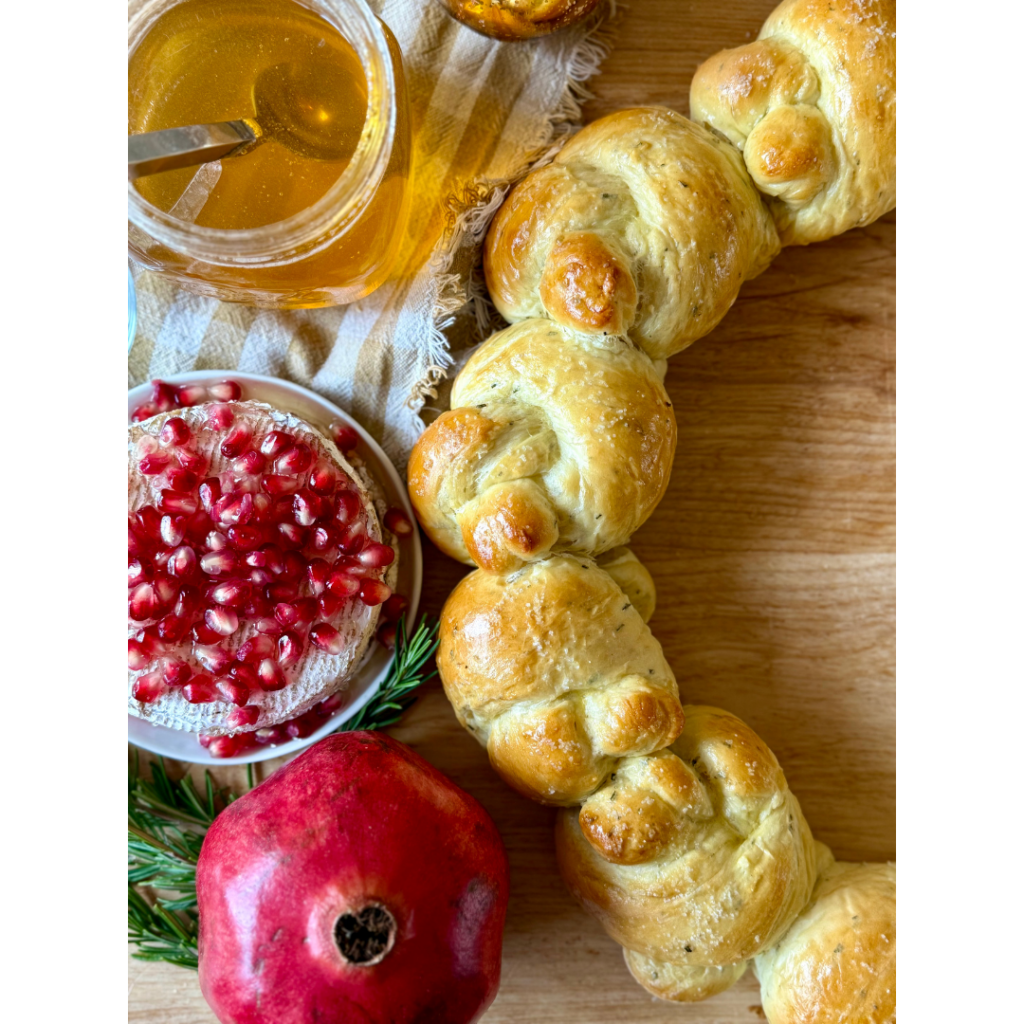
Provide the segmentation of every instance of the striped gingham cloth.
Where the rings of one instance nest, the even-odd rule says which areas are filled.
[[[407,239],[393,279],[365,299],[348,306],[316,310],[267,311],[192,294],[159,275],[136,270],[139,327],[129,359],[129,386],[193,369],[233,369],[283,378],[310,387],[352,413],[374,434],[397,465],[402,466],[422,428],[420,409],[431,387],[451,362],[444,330],[472,292],[481,290],[470,278],[481,233],[509,181],[520,176],[578,124],[582,82],[594,72],[605,50],[600,11],[584,25],[525,43],[503,44],[473,33],[450,18],[436,0],[371,0],[371,5],[397,37],[404,56],[414,135],[414,198]]]

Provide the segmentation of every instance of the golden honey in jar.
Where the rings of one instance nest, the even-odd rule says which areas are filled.
[[[410,201],[410,143],[407,104],[400,52],[394,37],[362,0],[159,0],[133,0],[129,4],[129,134],[243,118],[260,124],[262,140],[249,150],[214,163],[147,175],[129,183],[129,254],[141,265],[171,275],[191,290],[270,308],[313,307],[349,303],[370,293],[391,275],[405,231]]]

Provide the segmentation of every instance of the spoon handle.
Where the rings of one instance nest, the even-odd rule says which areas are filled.
[[[128,136],[128,175],[130,180],[164,171],[210,162],[251,147],[260,137],[255,123],[247,120],[236,120],[223,122],[174,128]]]

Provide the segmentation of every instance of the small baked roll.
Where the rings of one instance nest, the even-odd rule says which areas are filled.
[[[896,206],[896,147],[895,0],[784,0],[767,19],[755,42],[714,55],[698,68],[690,87],[691,117],[724,134],[742,150],[746,166],[758,188],[767,195],[784,244],[804,244],[824,240],[854,227],[868,224]]]
[[[595,555],[625,543],[650,515],[667,488],[676,442],[675,415],[662,382],[663,371],[623,339],[600,337],[577,339],[551,321],[529,320],[497,333],[479,347],[453,384],[450,410],[434,421],[419,439],[408,461],[408,487],[417,516],[431,540],[448,555],[494,572],[508,572],[527,562],[561,550]]]
[[[743,282],[765,270],[780,248],[776,228],[733,145],[669,109],[650,107],[620,111],[591,123],[574,136],[549,165],[530,173],[509,195],[490,226],[484,250],[484,267],[490,294],[499,312],[511,322],[542,315],[579,332],[629,336],[655,360],[670,357],[713,329],[733,303]]]
[[[623,758],[605,784],[583,802],[582,809],[561,811],[556,824],[556,849],[561,873],[571,892],[625,949],[628,968],[645,988],[662,998],[691,1001],[723,991],[743,974],[745,962],[779,940],[810,897],[818,869],[819,850],[778,763],[763,741],[740,719],[718,708],[686,705],[686,729],[667,751]]]
[[[896,864],[860,864],[836,862],[823,871],[811,900],[778,944],[755,959],[755,971],[761,983],[762,1002],[769,1024],[895,1024],[896,1007]]]
[[[461,580],[442,610],[437,663],[442,682],[460,722],[486,747],[493,767],[509,785],[535,801],[564,806],[579,802],[603,783],[622,757],[657,750],[676,739],[685,723],[675,678],[638,608],[653,608],[653,584],[648,573],[619,551],[610,558],[612,571],[635,591],[636,605],[613,577],[594,561],[564,554],[530,564],[507,576],[476,571]]]
[[[455,19],[477,32],[502,41],[518,41],[546,34],[579,22],[594,9],[599,0],[439,0]]]

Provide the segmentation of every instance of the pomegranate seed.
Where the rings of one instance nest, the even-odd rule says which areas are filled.
[[[361,500],[356,492],[347,490],[339,493],[336,499],[336,518],[341,525],[347,525],[355,521],[361,510]]]
[[[264,569],[253,569],[249,574],[248,578],[250,583],[257,587],[263,586],[273,581],[273,577],[271,573]]]
[[[146,505],[139,509],[136,514],[136,527],[146,537],[154,541],[158,541],[160,537],[160,526],[161,514],[154,506]]]
[[[358,555],[369,539],[365,522],[360,518],[348,526],[339,543],[339,550],[348,555]]]
[[[162,541],[169,547],[176,547],[182,543],[185,535],[185,517],[166,515],[161,518],[160,532]]]
[[[243,706],[248,703],[251,687],[239,679],[226,676],[221,676],[216,679],[214,684],[221,697],[225,700],[237,706]],[[258,681],[253,673],[254,683]]]
[[[236,473],[244,475],[253,475],[261,473],[265,467],[266,459],[260,452],[254,449],[251,449],[234,461],[232,468]]]
[[[170,556],[170,550],[161,549],[161,550],[154,552],[152,557],[154,569],[158,571],[166,571],[166,567]]]
[[[150,663],[150,657],[146,653],[143,645],[141,641],[134,639],[128,639],[128,668],[133,671],[140,671]]]
[[[317,494],[325,496],[331,494],[336,488],[340,482],[340,472],[331,464],[324,462],[319,462],[312,471],[309,480],[309,488]]]
[[[175,388],[175,395],[178,407],[190,407],[200,403],[207,399],[207,392],[204,386],[197,384],[187,384]]]
[[[171,686],[178,686],[186,684],[192,676],[192,669],[184,660],[171,658],[173,659],[166,659],[163,663],[163,668],[164,678],[167,684]]]
[[[353,427],[341,421],[335,420],[330,424],[329,429],[332,438],[339,449],[343,452],[348,452],[353,450],[357,447],[359,440],[359,434]]]
[[[386,621],[396,622],[408,607],[408,600],[402,595],[394,594],[383,603],[381,610],[381,616]]]
[[[232,494],[238,496],[245,493],[253,494],[258,491],[259,483],[258,479],[250,476],[237,474],[233,472],[223,472],[220,477],[223,495]]]
[[[159,410],[153,403],[144,403],[136,408],[133,412],[131,418],[133,423],[141,422],[157,414]]]
[[[271,430],[262,440],[259,447],[260,452],[265,456],[271,459],[275,458],[294,444],[295,440],[293,436],[280,430]]]
[[[191,635],[196,642],[203,645],[209,645],[218,643],[222,636],[209,628],[204,622],[196,623],[192,626]]]
[[[381,581],[373,579],[362,579],[359,589],[359,597],[362,602],[369,606],[379,605],[391,596],[391,588]]]
[[[278,660],[282,668],[291,668],[298,664],[303,654],[303,641],[293,633],[285,633],[278,639],[277,646]]]
[[[258,522],[269,522],[273,511],[274,503],[273,499],[269,495],[262,493],[253,493],[253,517]]]
[[[196,572],[199,563],[194,549],[189,546],[181,546],[173,551],[167,563],[167,569],[175,578],[184,579],[192,577]]]
[[[153,657],[157,657],[162,656],[165,652],[165,645],[160,641],[155,627],[151,626],[142,631],[138,636],[143,648],[144,652]]]
[[[388,509],[384,516],[383,523],[386,529],[398,536],[403,537],[411,535],[413,531],[413,527],[411,521],[403,510],[397,507],[393,507]]]
[[[242,737],[230,736],[218,736],[210,739],[207,748],[212,757],[225,758],[234,756],[244,748],[245,742]]]
[[[257,669],[261,687],[267,691],[275,691],[284,688],[287,684],[287,679],[278,662],[272,658],[266,657],[260,663]]]
[[[207,553],[202,556],[200,563],[203,572],[212,576],[219,576],[230,575],[236,568],[238,564],[238,558],[236,552],[227,549]]]
[[[310,491],[305,489],[300,491],[295,495],[293,504],[294,518],[297,523],[302,526],[310,526],[325,512],[324,505],[321,499]]]
[[[282,602],[288,603],[293,602],[298,598],[299,592],[299,586],[296,582],[282,580],[278,580],[264,587],[264,592],[268,600],[276,604]]]
[[[251,620],[261,618],[268,618],[272,617],[273,611],[273,603],[260,590],[254,589],[249,599],[244,607],[246,617]]]
[[[248,449],[252,436],[252,428],[246,424],[242,423],[232,428],[220,446],[220,451],[225,458],[235,459],[242,455]]]
[[[390,650],[395,648],[397,633],[397,626],[393,623],[386,623],[377,631],[377,639],[383,646]]]
[[[285,723],[285,731],[290,738],[304,738],[309,736],[315,731],[316,725],[304,716]]]
[[[208,592],[209,599],[215,603],[231,607],[241,607],[245,605],[251,593],[251,586],[247,581],[234,579],[219,584],[211,588]]]
[[[259,685],[258,678],[254,668],[250,665],[242,662],[238,662],[230,667],[228,674],[231,678],[246,686],[250,689],[257,689]]]
[[[330,565],[325,560],[318,558],[314,558],[308,565],[306,571],[308,580],[314,596],[318,596],[323,593],[326,588],[327,579],[330,573],[331,569]]]
[[[340,540],[340,532],[334,527],[327,525],[320,525],[313,532],[311,543],[314,549],[321,552],[328,552],[336,548]]]
[[[158,634],[161,638],[169,643],[175,644],[181,641],[188,633],[190,626],[190,618],[172,614],[164,617],[158,622],[157,627]]]
[[[283,567],[279,574],[282,579],[288,581],[300,581],[306,574],[307,568],[307,564],[297,552],[293,551],[288,551],[283,556]]]
[[[132,694],[136,701],[141,704],[152,703],[165,693],[165,685],[158,671],[153,671],[138,678],[133,685]]]
[[[253,623],[254,627],[258,633],[276,636],[282,632],[282,626],[275,618],[267,616],[258,618]]]
[[[261,478],[261,488],[268,494],[275,497],[280,495],[291,494],[298,490],[301,481],[296,478],[280,475],[269,474]]]
[[[209,468],[209,462],[204,455],[186,450],[182,450],[176,453],[180,467],[197,475],[197,479],[202,477]]]
[[[260,548],[258,554],[264,556],[265,560],[264,564],[255,567],[262,567],[276,575],[280,575],[284,570],[285,566],[284,555],[280,548],[273,544],[267,544]]]
[[[283,726],[277,726],[269,728],[263,728],[256,730],[253,734],[253,738],[256,743],[263,745],[271,745],[281,743],[287,738],[287,734]]]
[[[240,729],[255,725],[260,713],[259,708],[254,705],[249,705],[237,708],[229,714],[228,722],[233,728]]]
[[[199,503],[195,496],[188,494],[182,494],[165,488],[161,493],[160,512],[190,516],[198,510]]]
[[[203,508],[209,513],[217,502],[222,496],[222,492],[220,481],[216,478],[210,478],[201,484],[199,490],[199,497]]]
[[[335,693],[315,706],[313,710],[319,717],[329,717],[336,711],[341,708],[344,702],[343,694]]]
[[[305,472],[311,466],[313,455],[309,446],[301,442],[294,445],[276,458],[274,465],[275,472],[284,475],[292,475]]]
[[[262,543],[264,538],[263,530],[254,526],[233,526],[228,529],[227,537],[232,546],[239,551],[252,551]]]
[[[305,528],[294,523],[280,523],[277,529],[277,539],[279,544],[286,549],[295,549],[303,547],[306,541],[307,533]]]
[[[169,488],[175,492],[184,493],[191,493],[198,485],[199,481],[197,475],[193,472],[189,470],[180,468],[173,468],[167,471],[166,477]]]
[[[214,684],[210,677],[206,675],[197,675],[185,684],[182,691],[186,701],[192,704],[208,703],[217,699],[218,694]]]
[[[161,447],[158,439],[152,435],[148,434],[143,434],[136,444],[137,455],[140,459],[155,452],[159,452]]]
[[[275,619],[286,629],[296,625],[299,621],[299,612],[295,605],[287,602],[280,602],[275,606],[274,613]]]
[[[205,623],[208,628],[220,636],[228,636],[233,634],[238,630],[239,622],[237,613],[232,609],[221,606],[216,606],[205,611]]]
[[[306,597],[299,600],[294,603],[298,613],[298,619],[296,625],[306,630],[315,619],[318,613],[318,605],[315,599]]]
[[[186,444],[191,438],[192,434],[190,428],[181,417],[172,417],[166,421],[160,432],[160,441],[164,446],[175,447]]]
[[[345,648],[345,641],[342,635],[330,625],[324,622],[319,622],[313,626],[310,632],[310,640],[314,645],[328,653],[334,655],[340,654]]]
[[[340,612],[345,604],[345,600],[338,596],[329,592],[325,592],[320,595],[318,599],[318,606],[322,617],[326,619],[332,618]]]
[[[133,587],[139,583],[146,581],[148,576],[146,568],[137,557],[128,563],[128,586]]]
[[[147,538],[141,532],[133,528],[129,521],[128,532],[128,553],[130,557],[136,557],[144,554],[148,544]]]
[[[210,512],[212,519],[224,525],[245,525],[251,519],[253,511],[252,494],[244,493],[240,495],[229,493],[220,498],[213,506]]]
[[[197,738],[200,745],[203,749],[208,749],[213,739],[211,736],[203,734],[199,734]]]
[[[274,637],[261,633],[256,633],[243,643],[238,649],[236,657],[238,661],[250,664],[255,664],[276,653],[277,646]]]
[[[336,597],[343,599],[356,595],[360,588],[360,581],[346,572],[342,569],[334,569],[327,579],[327,588]]]
[[[151,383],[153,389],[151,397],[151,401],[156,405],[159,411],[163,412],[171,410],[177,406],[176,390],[174,386],[155,378]]]
[[[191,540],[195,542],[201,542],[205,540],[206,536],[213,526],[212,521],[206,511],[201,509],[186,519],[186,536]]]
[[[226,536],[217,530],[211,530],[205,538],[204,543],[209,552],[222,552],[230,549],[230,544]]]
[[[155,617],[161,609],[161,604],[153,584],[147,582],[138,585],[132,591],[129,598],[129,613],[132,620],[140,621]]]
[[[216,644],[210,645],[194,645],[193,654],[203,667],[216,675],[222,674],[233,662],[234,658],[231,652]]]
[[[243,558],[244,563],[252,568],[264,569],[267,565],[267,556],[265,550],[262,548],[255,551],[249,551]]]
[[[226,430],[234,423],[234,413],[229,405],[217,404],[213,404],[207,409],[206,416],[209,426],[216,431]]]
[[[358,555],[359,562],[364,566],[371,568],[382,568],[391,564],[394,560],[394,550],[388,546],[371,540]]]
[[[218,401],[236,401],[240,399],[242,394],[241,386],[236,382],[232,380],[226,380],[209,386],[208,385],[207,390],[210,397]]]
[[[162,452],[147,455],[139,461],[139,472],[144,475],[157,475],[163,472],[170,464],[170,456]]]

